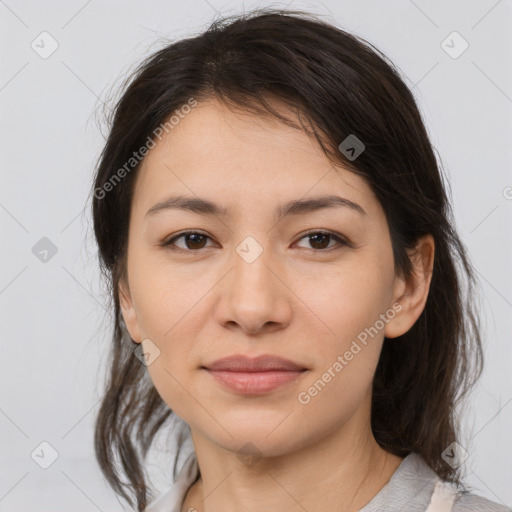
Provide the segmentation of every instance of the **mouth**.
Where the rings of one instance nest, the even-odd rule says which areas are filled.
[[[271,392],[285,385],[298,380],[308,369],[300,364],[277,356],[265,355],[254,358],[236,355],[218,360],[201,368],[211,375],[220,385],[238,394],[247,395],[259,395]]]

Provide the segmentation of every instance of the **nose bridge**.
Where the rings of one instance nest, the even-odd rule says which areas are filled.
[[[263,242],[262,236],[258,236],[259,240],[254,236],[248,235],[237,245],[233,259],[234,270],[232,278],[238,297],[244,297],[250,293],[254,301],[261,297],[268,301],[273,294],[274,283],[271,282],[276,278],[269,269],[272,264],[273,258],[269,244]]]
[[[279,281],[273,268],[277,262],[268,244],[264,245],[253,236],[246,236],[236,247],[230,264],[232,270],[223,290],[218,311],[219,316],[218,320],[222,323],[235,322],[244,330],[250,332],[256,332],[267,324],[287,324],[289,320],[290,309],[284,286]]]

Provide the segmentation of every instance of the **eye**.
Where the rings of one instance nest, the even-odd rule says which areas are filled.
[[[170,249],[185,252],[194,252],[192,251],[205,248],[205,241],[210,238],[202,233],[194,231],[188,231],[175,236],[168,240],[163,242],[161,245],[165,247],[169,247]],[[183,239],[184,247],[176,245],[176,242],[181,239]]]
[[[193,231],[187,231],[173,237],[165,241],[160,245],[180,252],[194,252],[206,248],[206,242],[211,238],[201,232]],[[316,251],[324,251],[331,248],[337,244],[330,245],[330,242],[334,240],[341,246],[350,246],[349,242],[341,237],[333,233],[324,231],[313,231],[304,236],[299,240],[308,239],[307,242],[312,245],[312,249]],[[183,239],[183,245],[178,245],[176,241]]]
[[[311,244],[313,250],[324,251],[333,247],[333,245],[329,246],[329,241],[335,239],[338,243],[338,245],[349,245],[348,242],[339,236],[333,233],[324,231],[315,231],[307,234],[300,240],[307,239],[307,243]]]

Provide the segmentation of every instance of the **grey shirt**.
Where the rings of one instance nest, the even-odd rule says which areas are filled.
[[[428,506],[436,483],[439,479],[435,472],[429,467],[420,455],[412,453],[405,458],[387,483],[367,505],[362,508],[359,512],[424,512]],[[464,494],[457,497],[452,510],[454,512],[484,511],[489,512],[510,512],[512,509],[473,494]]]
[[[362,508],[359,512],[425,512],[429,506],[434,488],[439,478],[428,466],[421,456],[411,453],[401,463],[388,482],[367,505]],[[181,512],[181,507],[185,496],[189,488],[195,480],[198,474],[197,460],[193,451],[188,457],[180,470],[174,483],[168,490],[163,493],[146,508],[146,512]],[[512,512],[512,509],[505,506],[473,494],[466,493],[457,496],[451,512]]]

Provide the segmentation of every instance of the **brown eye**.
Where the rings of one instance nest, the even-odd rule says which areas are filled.
[[[172,238],[162,244],[164,247],[168,247],[174,250],[183,251],[189,251],[191,252],[205,248],[205,244],[209,237],[201,233],[192,231],[190,232],[186,232]],[[185,245],[180,246],[175,243],[182,238]]]
[[[337,244],[329,245],[332,240],[336,240],[338,243],[338,245],[348,245],[345,241],[338,236],[334,234],[329,232],[318,231],[316,232],[312,232],[308,234],[301,239],[308,239],[307,241],[310,245],[313,250],[323,251],[326,249],[330,249]]]

